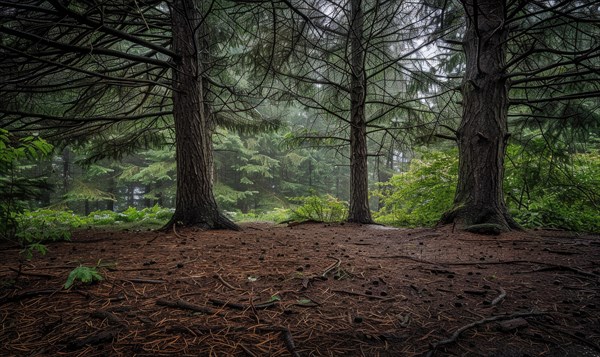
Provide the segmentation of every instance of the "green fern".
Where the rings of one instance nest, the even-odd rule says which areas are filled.
[[[95,267],[79,266],[71,271],[64,286],[65,289],[69,289],[72,286],[78,281],[79,281],[85,284],[89,284],[94,282],[103,280],[102,275],[97,271]]]

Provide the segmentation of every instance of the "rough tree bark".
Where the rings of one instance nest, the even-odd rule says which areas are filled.
[[[209,105],[206,101],[204,82],[202,78],[206,63],[202,60],[208,56],[208,31],[194,0],[175,0],[171,8],[172,16],[173,51],[181,57],[174,61],[173,78],[173,113],[175,125],[177,176],[176,206],[174,215],[165,228],[170,228],[174,225],[197,226],[208,229],[222,228],[239,229],[234,223],[220,213],[213,192],[213,154],[212,135],[214,125]]]
[[[351,0],[351,23],[350,28],[351,60],[351,75],[350,148],[350,204],[348,218],[348,222],[373,223],[369,207],[368,194],[367,142],[367,128],[365,114],[366,82],[364,63],[364,48],[362,39],[364,23],[364,17],[361,0]]]
[[[459,149],[459,169],[458,184],[454,200],[453,208],[442,217],[441,224],[454,223],[465,229],[482,233],[497,233],[519,227],[508,214],[503,194],[504,158],[508,137],[507,114],[509,102],[508,95],[509,84],[506,79],[504,70],[505,60],[505,42],[508,30],[504,27],[505,9],[505,1],[493,0],[462,0],[466,14],[467,28],[463,44],[466,60],[466,68],[462,86],[463,104],[463,116],[457,133]]]

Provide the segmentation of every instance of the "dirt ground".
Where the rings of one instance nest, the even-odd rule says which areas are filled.
[[[293,226],[250,223],[241,232],[185,230],[168,233],[84,230],[75,232],[72,242],[49,243],[49,253],[20,265],[18,248],[0,245],[0,356],[600,356],[600,237],[559,231],[530,231],[488,236],[452,231],[452,226],[439,229],[397,229],[374,225],[310,223]],[[78,284],[67,291],[62,288],[70,271],[81,264],[97,267],[105,279],[92,285]]]

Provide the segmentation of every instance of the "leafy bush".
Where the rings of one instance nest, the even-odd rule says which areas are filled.
[[[28,243],[67,240],[71,239],[71,229],[79,227],[86,223],[86,218],[75,215],[72,211],[59,211],[53,210],[41,209],[34,211],[25,211],[17,217],[19,228],[16,235],[23,242]]]
[[[315,195],[291,198],[291,201],[299,203],[299,207],[291,209],[292,214],[290,218],[295,221],[312,220],[323,222],[338,222],[342,221],[347,217],[348,211],[348,206],[347,202],[338,199],[330,195],[321,196]]]
[[[555,152],[526,151],[522,146],[510,145],[507,151],[506,169],[504,187],[505,197],[511,213],[517,222],[528,228],[541,227],[567,229],[577,231],[600,232],[600,154],[596,152],[571,154],[566,150]],[[382,184],[374,194],[380,198],[384,206],[375,216],[379,223],[404,226],[433,226],[445,211],[451,208],[458,174],[458,158],[456,150],[442,151],[424,152],[419,159],[413,159],[407,172],[394,175],[388,182]]]
[[[79,216],[69,210],[55,210],[41,209],[33,211],[26,211],[16,216],[16,220],[20,228],[17,233],[17,237],[26,244],[37,243],[70,239],[72,229],[87,226],[106,226],[121,225],[127,223],[138,223],[144,226],[164,225],[173,214],[173,209],[162,208],[157,205],[152,207],[139,210],[133,207],[129,207],[126,211],[120,213],[107,210],[97,211],[92,212],[87,216]]]
[[[42,139],[32,136],[19,138],[11,135],[6,129],[0,129],[0,238],[12,240],[15,236],[18,223],[16,217],[26,206],[26,201],[37,198],[41,195],[41,191],[49,189],[43,177],[32,178],[24,173],[25,167],[24,162],[28,160],[36,160],[49,155],[54,147]]]
[[[264,212],[254,212],[252,211],[247,213],[235,212],[226,212],[234,221],[239,222],[252,222],[263,221],[279,223],[291,220],[292,210],[285,208],[276,208],[270,211]]]
[[[458,173],[458,159],[456,150],[438,151],[423,152],[420,158],[411,160],[409,171],[394,175],[388,182],[380,184],[378,190],[374,192],[383,204],[383,208],[375,214],[376,221],[385,224],[405,226],[430,226],[435,224],[446,210],[450,209],[453,201]]]
[[[600,154],[596,152],[570,154],[567,149],[558,145],[551,151],[538,149],[533,139],[528,150],[519,146],[509,146],[508,151],[505,186],[506,199],[512,214],[519,223],[526,227],[545,227],[558,228],[579,231],[600,232]],[[539,143],[539,147],[545,147],[544,143]]]

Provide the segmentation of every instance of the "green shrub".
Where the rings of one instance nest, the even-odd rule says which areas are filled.
[[[443,213],[451,208],[455,192],[458,173],[458,162],[456,149],[448,151],[435,151],[423,152],[420,158],[412,160],[408,171],[394,175],[389,181],[379,185],[379,189],[374,192],[383,204],[383,208],[374,215],[377,222],[384,224],[403,226],[432,226],[439,220]]]
[[[42,139],[34,136],[22,137],[13,136],[6,130],[0,128],[0,239],[14,240],[18,226],[17,215],[27,207],[26,202],[40,197],[43,190],[50,189],[44,177],[31,177],[25,172],[30,166],[24,165],[27,161],[36,160],[48,156],[54,147]]]
[[[338,199],[330,195],[319,196],[317,195],[313,195],[309,196],[292,198],[291,201],[299,203],[299,206],[291,209],[292,214],[291,214],[290,219],[297,221],[312,220],[323,222],[340,222],[347,218],[348,210],[348,206],[347,202]]]
[[[239,222],[253,222],[264,221],[278,223],[288,221],[291,219],[292,211],[286,208],[276,208],[272,210],[264,212],[257,212],[251,211],[247,213],[243,213],[236,211],[230,212],[226,212],[234,221]]]
[[[600,232],[600,154],[596,152],[569,154],[566,148],[559,153],[549,152],[527,151],[522,146],[510,145],[507,154],[504,190],[507,204],[511,213],[517,222],[527,228],[542,227],[592,232]],[[419,159],[413,159],[407,172],[394,175],[388,182],[382,184],[374,194],[378,196],[383,204],[383,208],[374,215],[377,221],[384,224],[404,226],[430,226],[435,224],[452,205],[458,174],[458,156],[456,150],[448,151],[432,151],[423,153]]]
[[[44,209],[33,211],[26,210],[16,217],[19,228],[16,235],[20,241],[28,244],[36,242],[40,243],[54,241],[69,240],[71,237],[71,230],[87,223],[84,218],[78,216],[71,211],[59,211]]]

